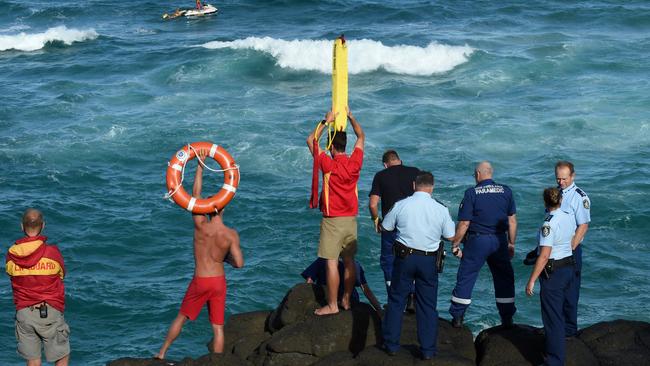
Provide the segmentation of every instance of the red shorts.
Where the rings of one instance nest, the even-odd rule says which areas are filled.
[[[225,303],[226,293],[226,280],[224,275],[215,277],[194,277],[190,283],[180,308],[180,313],[186,316],[191,320],[195,320],[198,316],[204,304],[207,302],[208,305],[209,319],[212,324],[220,325],[224,324]]]

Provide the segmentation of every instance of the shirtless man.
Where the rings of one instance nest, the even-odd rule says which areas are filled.
[[[226,289],[226,282],[223,261],[235,268],[241,268],[244,264],[238,233],[223,224],[223,212],[207,215],[193,214],[194,228],[194,252],[195,266],[194,277],[190,283],[177,316],[172,323],[165,340],[159,352],[154,358],[163,359],[167,350],[180,333],[187,319],[195,320],[199,314],[203,305],[207,303],[209,318],[214,334],[212,345],[213,352],[222,354],[224,346],[224,320]],[[207,150],[198,150],[198,161],[193,189],[193,197],[201,198],[203,167],[203,162],[207,154]]]

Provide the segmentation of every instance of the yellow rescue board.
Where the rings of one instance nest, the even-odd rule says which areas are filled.
[[[345,131],[347,124],[347,116],[346,109],[348,106],[348,51],[346,42],[343,35],[335,40],[333,50],[332,77],[332,111],[337,115],[334,124],[335,131]]]

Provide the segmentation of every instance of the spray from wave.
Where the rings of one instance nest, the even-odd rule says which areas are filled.
[[[80,42],[86,40],[92,40],[97,38],[98,36],[94,29],[81,30],[75,29],[69,29],[65,26],[57,26],[59,27],[50,28],[46,31],[42,33],[29,34],[22,32],[16,35],[0,35],[0,51],[4,51],[12,49],[22,51],[32,51],[42,49],[48,43],[57,41],[62,42],[67,45],[70,45],[74,42]]]
[[[431,43],[425,47],[410,46],[408,45],[386,46],[380,42],[366,39],[360,40],[348,40],[349,73],[356,74],[383,69],[391,73],[411,75],[429,75],[446,72],[467,61],[474,49],[468,46],[452,46],[435,43]],[[331,59],[333,42],[329,40],[295,40],[289,41],[267,37],[262,38],[254,37],[249,38],[231,41],[214,41],[206,43],[200,46],[210,49],[250,49],[266,53],[272,56],[280,67],[298,70],[318,71],[325,73],[331,73]]]

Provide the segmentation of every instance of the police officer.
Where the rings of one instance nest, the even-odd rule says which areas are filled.
[[[555,173],[558,186],[562,191],[562,204],[561,209],[567,212],[574,217],[576,226],[575,232],[571,242],[571,246],[573,250],[573,257],[576,264],[575,269],[576,279],[572,284],[570,291],[570,295],[564,307],[565,316],[567,317],[567,323],[565,335],[570,338],[577,335],[577,315],[581,278],[582,256],[582,242],[588,229],[590,221],[590,201],[586,193],[575,185],[574,181],[575,177],[574,165],[568,161],[558,161],[555,166]]]
[[[430,172],[419,172],[415,182],[415,194],[396,203],[381,223],[385,230],[397,230],[397,238],[394,245],[395,259],[383,328],[384,348],[389,355],[394,355],[399,348],[403,311],[411,285],[415,280],[416,319],[418,339],[423,359],[428,359],[435,356],[438,330],[437,294],[438,278],[436,267],[436,252],[439,246],[441,236],[449,240],[453,240],[454,224],[447,208],[432,198],[434,178]]]
[[[545,351],[546,355],[545,366],[564,365],[566,352],[565,329],[568,319],[562,308],[571,296],[570,292],[573,284],[576,280],[571,245],[576,228],[575,217],[561,209],[562,194],[559,188],[546,188],[543,194],[546,209],[548,213],[540,229],[539,254],[526,287],[527,296],[532,296],[534,292],[535,281],[540,277],[540,297],[542,316],[545,333]]]
[[[476,186],[466,190],[458,212],[458,223],[454,242],[452,244],[452,253],[461,259],[457,275],[457,283],[452,293],[451,304],[449,311],[453,318],[452,325],[457,328],[462,326],[464,314],[471,302],[471,293],[482,265],[487,261],[493,277],[497,307],[501,318],[502,325],[511,327],[513,315],[516,311],[514,300],[514,272],[510,260],[514,254],[517,224],[515,202],[509,186],[495,183],[492,179],[493,171],[491,164],[486,160],[477,165],[474,174]],[[464,249],[462,251],[459,246],[464,237]]]
[[[418,168],[411,167],[403,165],[396,150],[387,150],[382,157],[382,162],[385,169],[376,173],[373,179],[372,186],[369,196],[369,211],[375,227],[376,232],[381,234],[381,243],[380,266],[384,274],[387,293],[390,288],[394,258],[393,253],[393,245],[396,238],[396,231],[382,231],[381,229],[378,208],[380,200],[382,217],[385,217],[396,202],[409,196],[414,193],[414,181],[419,172]]]

